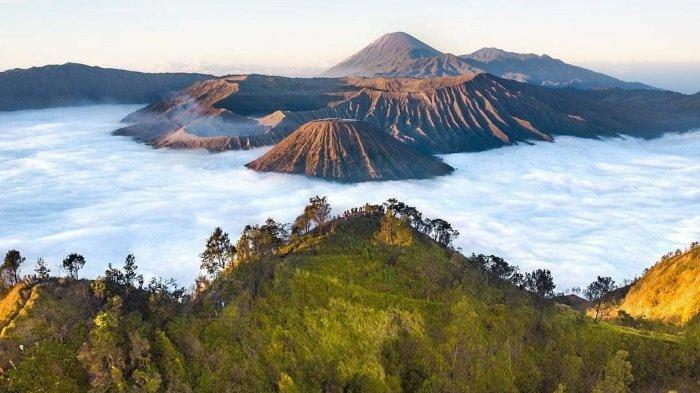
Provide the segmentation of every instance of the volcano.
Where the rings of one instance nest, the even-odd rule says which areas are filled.
[[[338,118],[315,120],[304,124],[260,158],[246,165],[255,171],[300,174],[343,182],[353,182],[414,179],[422,179],[451,173],[454,169],[436,158],[421,153],[407,146],[384,131],[368,122]]]

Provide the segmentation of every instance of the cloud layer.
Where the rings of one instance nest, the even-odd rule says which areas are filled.
[[[456,243],[466,251],[498,254],[527,270],[542,267],[551,269],[560,288],[583,284],[602,273],[620,280],[638,275],[662,254],[700,238],[700,132],[675,134],[649,141],[634,139],[589,140],[559,137],[555,143],[513,146],[481,153],[446,155],[445,161],[457,169],[453,175],[431,180],[341,185],[300,176],[257,173],[242,167],[267,149],[210,154],[198,151],[156,150],[110,133],[134,106],[95,106],[91,107],[0,113],[0,253],[15,247],[28,257],[29,264],[43,256],[55,270],[61,259],[70,252],[81,252],[88,262],[83,273],[92,277],[103,271],[109,261],[120,265],[127,253],[134,252],[141,270],[150,275],[173,276],[184,285],[192,283],[198,269],[198,255],[207,236],[215,226],[221,226],[235,238],[245,224],[263,221],[267,216],[290,222],[313,194],[327,195],[336,212],[368,202],[377,203],[394,196],[418,207],[428,216],[448,219],[463,233]]]

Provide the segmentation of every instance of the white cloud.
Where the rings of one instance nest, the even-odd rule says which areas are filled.
[[[256,173],[242,167],[266,149],[211,154],[198,151],[155,150],[126,138],[110,136],[121,118],[136,106],[99,106],[91,107],[0,113],[0,252],[12,247],[20,249],[32,261],[44,256],[54,267],[71,251],[83,253],[88,261],[84,272],[91,277],[102,272],[108,262],[121,264],[127,252],[135,252],[140,269],[149,274],[173,276],[189,286],[198,270],[197,256],[208,233],[219,225],[236,237],[244,224],[260,222],[268,217],[290,222],[311,195],[328,195],[336,212],[368,201],[377,203],[394,196],[416,206],[428,216],[447,218],[462,232],[457,244],[467,252],[496,253],[527,270],[544,266],[552,270],[560,288],[583,284],[602,273],[620,280],[633,277],[666,252],[700,238],[700,132],[676,134],[649,141],[633,139],[591,140],[559,137],[556,142],[509,147],[475,154],[456,154],[443,157],[458,170],[453,175],[431,180],[342,185],[298,176]]]

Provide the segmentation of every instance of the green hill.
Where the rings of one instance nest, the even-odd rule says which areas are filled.
[[[91,386],[95,391],[246,392],[550,392],[588,392],[597,387],[602,392],[628,365],[631,369],[633,391],[690,390],[698,387],[700,334],[672,335],[653,334],[596,322],[566,306],[549,303],[491,273],[471,257],[465,257],[402,222],[387,220],[377,213],[358,213],[327,222],[308,232],[297,228],[291,238],[271,248],[258,247],[274,243],[275,222],[246,229],[237,246],[239,258],[191,298],[169,283],[155,280],[146,287],[113,284],[120,273],[113,270],[95,282],[59,280],[36,284],[30,303],[24,304],[24,314],[2,340],[3,373],[0,391],[85,391]],[[387,232],[385,220],[398,225]]]

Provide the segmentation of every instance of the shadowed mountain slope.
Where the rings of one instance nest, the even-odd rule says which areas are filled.
[[[182,89],[197,81],[211,78],[211,75],[188,73],[147,73],[89,66],[71,63],[60,65],[50,65],[25,69],[16,69],[0,72],[0,111],[43,108],[65,106],[107,103],[131,104],[151,102],[161,98],[170,92]]]
[[[509,52],[495,48],[483,48],[470,54],[458,56],[473,67],[500,77],[543,86],[560,88],[569,87],[584,89],[607,89],[611,88],[632,89],[654,89],[653,87],[637,82],[625,82],[610,76],[566,63],[561,60],[545,55],[525,54]]]
[[[304,124],[260,158],[246,165],[250,168],[258,171],[302,174],[345,182],[354,182],[384,180],[419,179],[432,177],[450,173],[454,169],[436,158],[424,155],[410,148],[370,123],[361,121],[338,119],[322,119]]]

